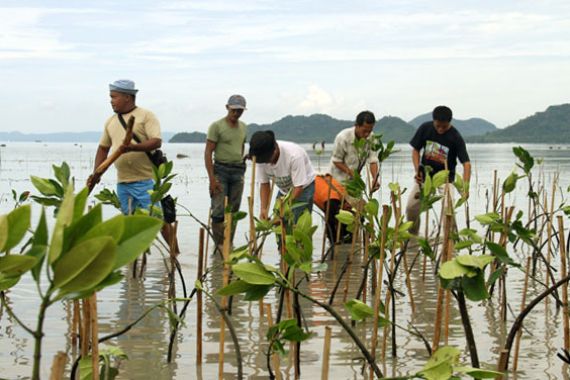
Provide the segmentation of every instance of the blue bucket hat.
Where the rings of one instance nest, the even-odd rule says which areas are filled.
[[[109,84],[109,87],[110,91],[114,91],[123,93],[131,95],[135,95],[138,91],[138,89],[135,89],[135,84],[132,80],[124,79],[119,79],[121,80],[117,80],[111,84]]]

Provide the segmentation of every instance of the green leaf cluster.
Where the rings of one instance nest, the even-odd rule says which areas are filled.
[[[285,341],[292,342],[301,342],[310,338],[312,334],[309,332],[305,332],[297,323],[295,319],[281,321],[281,322],[270,327],[266,336],[271,343],[271,350],[285,356],[287,352],[285,349]]]
[[[60,166],[52,165],[55,178],[42,178],[35,176],[31,176],[31,181],[35,188],[39,191],[41,195],[32,195],[31,198],[36,202],[44,206],[55,206],[54,214],[57,214],[62,201],[66,192],[73,181],[70,177],[70,169],[67,163],[63,162]]]
[[[502,374],[499,372],[463,366],[459,365],[459,359],[461,352],[456,348],[448,346],[445,346],[438,349],[432,356],[417,375],[422,378],[428,380],[442,380],[457,379],[461,378],[461,375],[467,375],[477,379],[494,378]]]
[[[487,299],[489,295],[484,277],[484,270],[486,266],[495,260],[495,257],[490,255],[461,255],[442,264],[439,271],[439,276],[444,287],[448,289],[454,289],[462,291],[469,300],[476,301]]]

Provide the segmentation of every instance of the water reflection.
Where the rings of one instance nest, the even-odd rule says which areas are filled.
[[[174,349],[174,363],[166,364],[169,333],[168,317],[164,310],[156,310],[128,333],[108,343],[121,347],[130,358],[121,365],[120,379],[152,378],[161,379],[217,378],[220,316],[210,301],[204,301],[204,362],[201,368],[196,367],[196,300],[189,307],[184,326],[180,329]],[[89,174],[96,145],[85,144],[81,147],[70,144],[10,144],[2,149],[2,165],[0,173],[0,210],[5,214],[11,207],[11,189],[21,192],[30,189],[29,175],[51,176],[51,164],[67,160],[79,184]],[[149,307],[165,300],[168,288],[167,272],[159,253],[152,252],[144,281],[130,278],[99,294],[100,335],[116,331],[137,318]],[[551,300],[547,309],[541,304],[527,317],[521,343],[518,374],[510,375],[511,379],[568,379],[568,368],[555,356],[562,343],[562,317]],[[321,309],[301,300],[303,314],[309,328],[315,335],[301,348],[302,378],[320,377],[323,345],[324,326],[333,327],[330,378],[363,379],[359,350],[331,316]],[[232,316],[239,338],[246,378],[266,379],[267,317],[260,317],[259,302],[245,302],[237,296],[233,304]],[[197,217],[205,222],[208,212],[207,177],[202,164],[203,145],[198,144],[165,145],[169,158],[183,152],[188,158],[175,161],[175,169],[179,174],[174,183],[173,195]],[[492,185],[492,171],[496,169],[500,178],[505,178],[514,167],[514,157],[508,145],[473,145],[468,147],[473,165],[470,217],[486,211]],[[396,297],[397,321],[405,328],[411,323],[431,342],[435,317],[437,290],[432,265],[428,260],[425,279],[422,275],[423,260],[419,258],[411,272],[411,282],[416,304],[416,314],[412,315],[407,295]],[[499,350],[515,317],[509,312],[507,324],[501,323],[497,299],[484,302],[469,302],[468,307],[476,338],[481,362],[492,367],[496,364]],[[4,312],[0,311],[0,377],[11,378],[29,376],[33,342]],[[422,341],[405,331],[397,330],[398,358],[390,358],[390,339],[387,348],[386,374],[395,376],[418,371],[428,358]],[[45,340],[42,377],[48,378],[50,362],[56,352],[69,347],[68,313],[62,303],[49,309],[46,325],[50,327]],[[412,174],[408,146],[396,146],[401,151],[383,165],[382,177],[383,189],[377,196],[381,202],[388,202],[387,183],[398,181],[404,189],[412,185]],[[180,259],[187,285],[192,285],[196,275],[198,225],[188,217],[181,216],[179,229],[182,252]],[[303,291],[320,300],[326,300],[334,287],[349,249],[344,245],[324,273],[313,275],[302,287]],[[534,156],[546,158],[537,178],[540,182],[537,187],[550,184],[556,172],[567,173],[570,169],[570,160],[566,149],[550,150],[546,145],[526,146]],[[23,278],[17,289],[9,293],[10,301],[25,323],[34,326],[37,303],[34,285],[30,278]],[[469,358],[456,302],[453,298],[449,343],[463,350],[462,362],[468,364]],[[508,279],[508,301],[515,315],[520,308],[520,294],[524,280],[522,272],[511,270]],[[355,296],[362,278],[362,257],[356,254],[348,276],[347,299]],[[226,330],[224,379],[236,379],[235,350]],[[268,240],[264,252],[264,262],[276,265],[279,261],[275,243]],[[506,199],[526,211],[525,185]],[[371,339],[372,322],[357,323],[355,329],[368,345]],[[222,284],[221,270],[217,269],[205,282],[213,294]],[[286,357],[281,359],[281,369],[285,379],[293,378],[292,362]],[[335,299],[335,307],[344,317],[344,280]],[[322,230],[321,225],[315,235],[315,258],[320,257]],[[247,231],[247,223],[240,223],[235,244],[241,244]],[[271,303],[274,316],[279,296],[270,291],[264,302]],[[543,286],[530,282],[528,299],[540,293]],[[114,172],[110,172],[103,180],[103,186],[114,187]],[[561,175],[560,187],[565,190],[570,182],[570,177]],[[396,289],[407,292],[403,278],[397,278]],[[209,255],[209,266],[220,264],[220,257]],[[114,215],[115,209],[105,208],[105,217]],[[411,249],[407,257],[411,263],[417,251]],[[327,160],[328,151],[320,158],[322,168]],[[517,252],[517,260],[522,260],[526,252]],[[464,213],[459,214],[459,224],[464,225]],[[39,215],[39,209],[34,206],[34,219]],[[246,182],[252,173],[248,169]],[[315,224],[322,221],[315,217]]]

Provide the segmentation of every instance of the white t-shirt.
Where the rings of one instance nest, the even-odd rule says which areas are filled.
[[[287,193],[292,187],[305,187],[311,184],[315,178],[315,173],[307,153],[302,147],[294,143],[286,141],[277,141],[280,153],[278,160],[274,165],[269,163],[257,164],[257,173],[259,183],[269,183],[272,178],[276,185],[282,193]]]
[[[339,132],[335,138],[333,150],[330,163],[329,171],[335,179],[341,181],[348,180],[349,178],[348,174],[335,167],[334,162],[342,162],[346,165],[353,171],[358,169],[359,163],[358,155],[356,149],[353,144],[356,138],[355,131],[355,126],[347,128]],[[366,161],[369,163],[378,163],[377,153],[371,150],[370,151],[367,156]],[[367,140],[372,142],[373,133],[371,133]]]

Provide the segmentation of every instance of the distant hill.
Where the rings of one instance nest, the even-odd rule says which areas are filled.
[[[549,106],[544,112],[538,112],[533,115],[521,120],[507,128],[468,139],[469,142],[506,142],[529,143],[570,143],[570,104]]]
[[[202,143],[206,142],[206,134],[201,132],[192,132],[190,133],[184,132],[180,133],[178,133],[173,136],[169,141],[169,143]]]
[[[74,143],[95,142],[99,142],[101,137],[102,131],[74,132],[37,133],[30,133],[30,134],[13,131],[14,132],[0,132],[0,141],[11,142],[33,142],[37,141],[46,142],[70,142]],[[170,132],[162,132],[163,141],[168,141],[175,133]]]
[[[321,141],[332,143],[336,135],[343,129],[348,128],[354,125],[354,121],[336,119],[324,114],[314,114],[310,116],[287,116],[271,124],[250,124],[248,129],[249,137],[257,131],[264,130],[273,130],[278,139],[293,141],[299,143],[310,143]],[[397,142],[408,142],[414,132],[414,128],[403,120],[396,117],[387,116],[378,121],[375,128],[375,132],[383,135],[383,141],[395,140]]]
[[[292,141],[299,143],[312,143],[318,141],[333,142],[336,135],[342,129],[347,128],[353,125],[352,121],[334,119],[330,116],[323,114],[314,114],[310,116],[293,116],[289,115],[277,121],[270,124],[249,124],[248,133],[248,141],[253,133],[263,130],[273,130],[277,139]]]
[[[463,137],[482,135],[491,132],[497,131],[498,129],[495,125],[481,118],[472,118],[465,120],[455,119],[455,117],[452,121],[452,125],[457,128]],[[418,128],[422,124],[427,121],[432,121],[432,113],[430,112],[418,116],[410,121],[408,122],[416,128]]]

